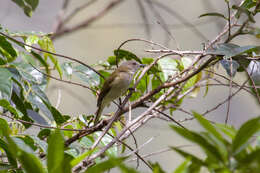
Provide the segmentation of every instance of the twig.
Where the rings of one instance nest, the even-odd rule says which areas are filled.
[[[61,30],[53,35],[52,34],[52,39],[56,39],[66,34],[72,33],[79,30],[84,28],[90,25],[94,22],[98,20],[98,19],[102,17],[106,14],[112,9],[118,5],[120,3],[124,1],[125,0],[113,0],[103,9],[96,14],[90,17],[78,24],[71,27],[68,27]]]

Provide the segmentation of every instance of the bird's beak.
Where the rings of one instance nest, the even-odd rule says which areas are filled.
[[[140,67],[145,67],[145,64],[140,64]]]

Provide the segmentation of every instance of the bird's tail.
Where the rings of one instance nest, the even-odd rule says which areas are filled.
[[[95,114],[94,124],[95,126],[98,122],[100,118],[104,108],[105,107],[101,104],[98,108]]]

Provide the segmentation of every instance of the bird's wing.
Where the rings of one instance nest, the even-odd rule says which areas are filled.
[[[103,99],[109,91],[111,89],[111,85],[113,78],[114,73],[112,73],[107,79],[103,85],[100,93],[98,97],[97,104],[97,105],[99,108],[101,104]]]

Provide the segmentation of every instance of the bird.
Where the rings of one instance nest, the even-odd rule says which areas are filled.
[[[145,66],[133,60],[129,60],[131,61],[126,61],[121,64],[105,81],[101,89],[101,91],[98,97],[97,102],[97,106],[98,108],[95,114],[94,124],[95,126],[98,122],[102,113],[103,109],[107,106],[109,106],[110,102],[111,102],[116,99],[123,95],[129,88],[130,85],[133,77],[135,73],[139,68]]]

